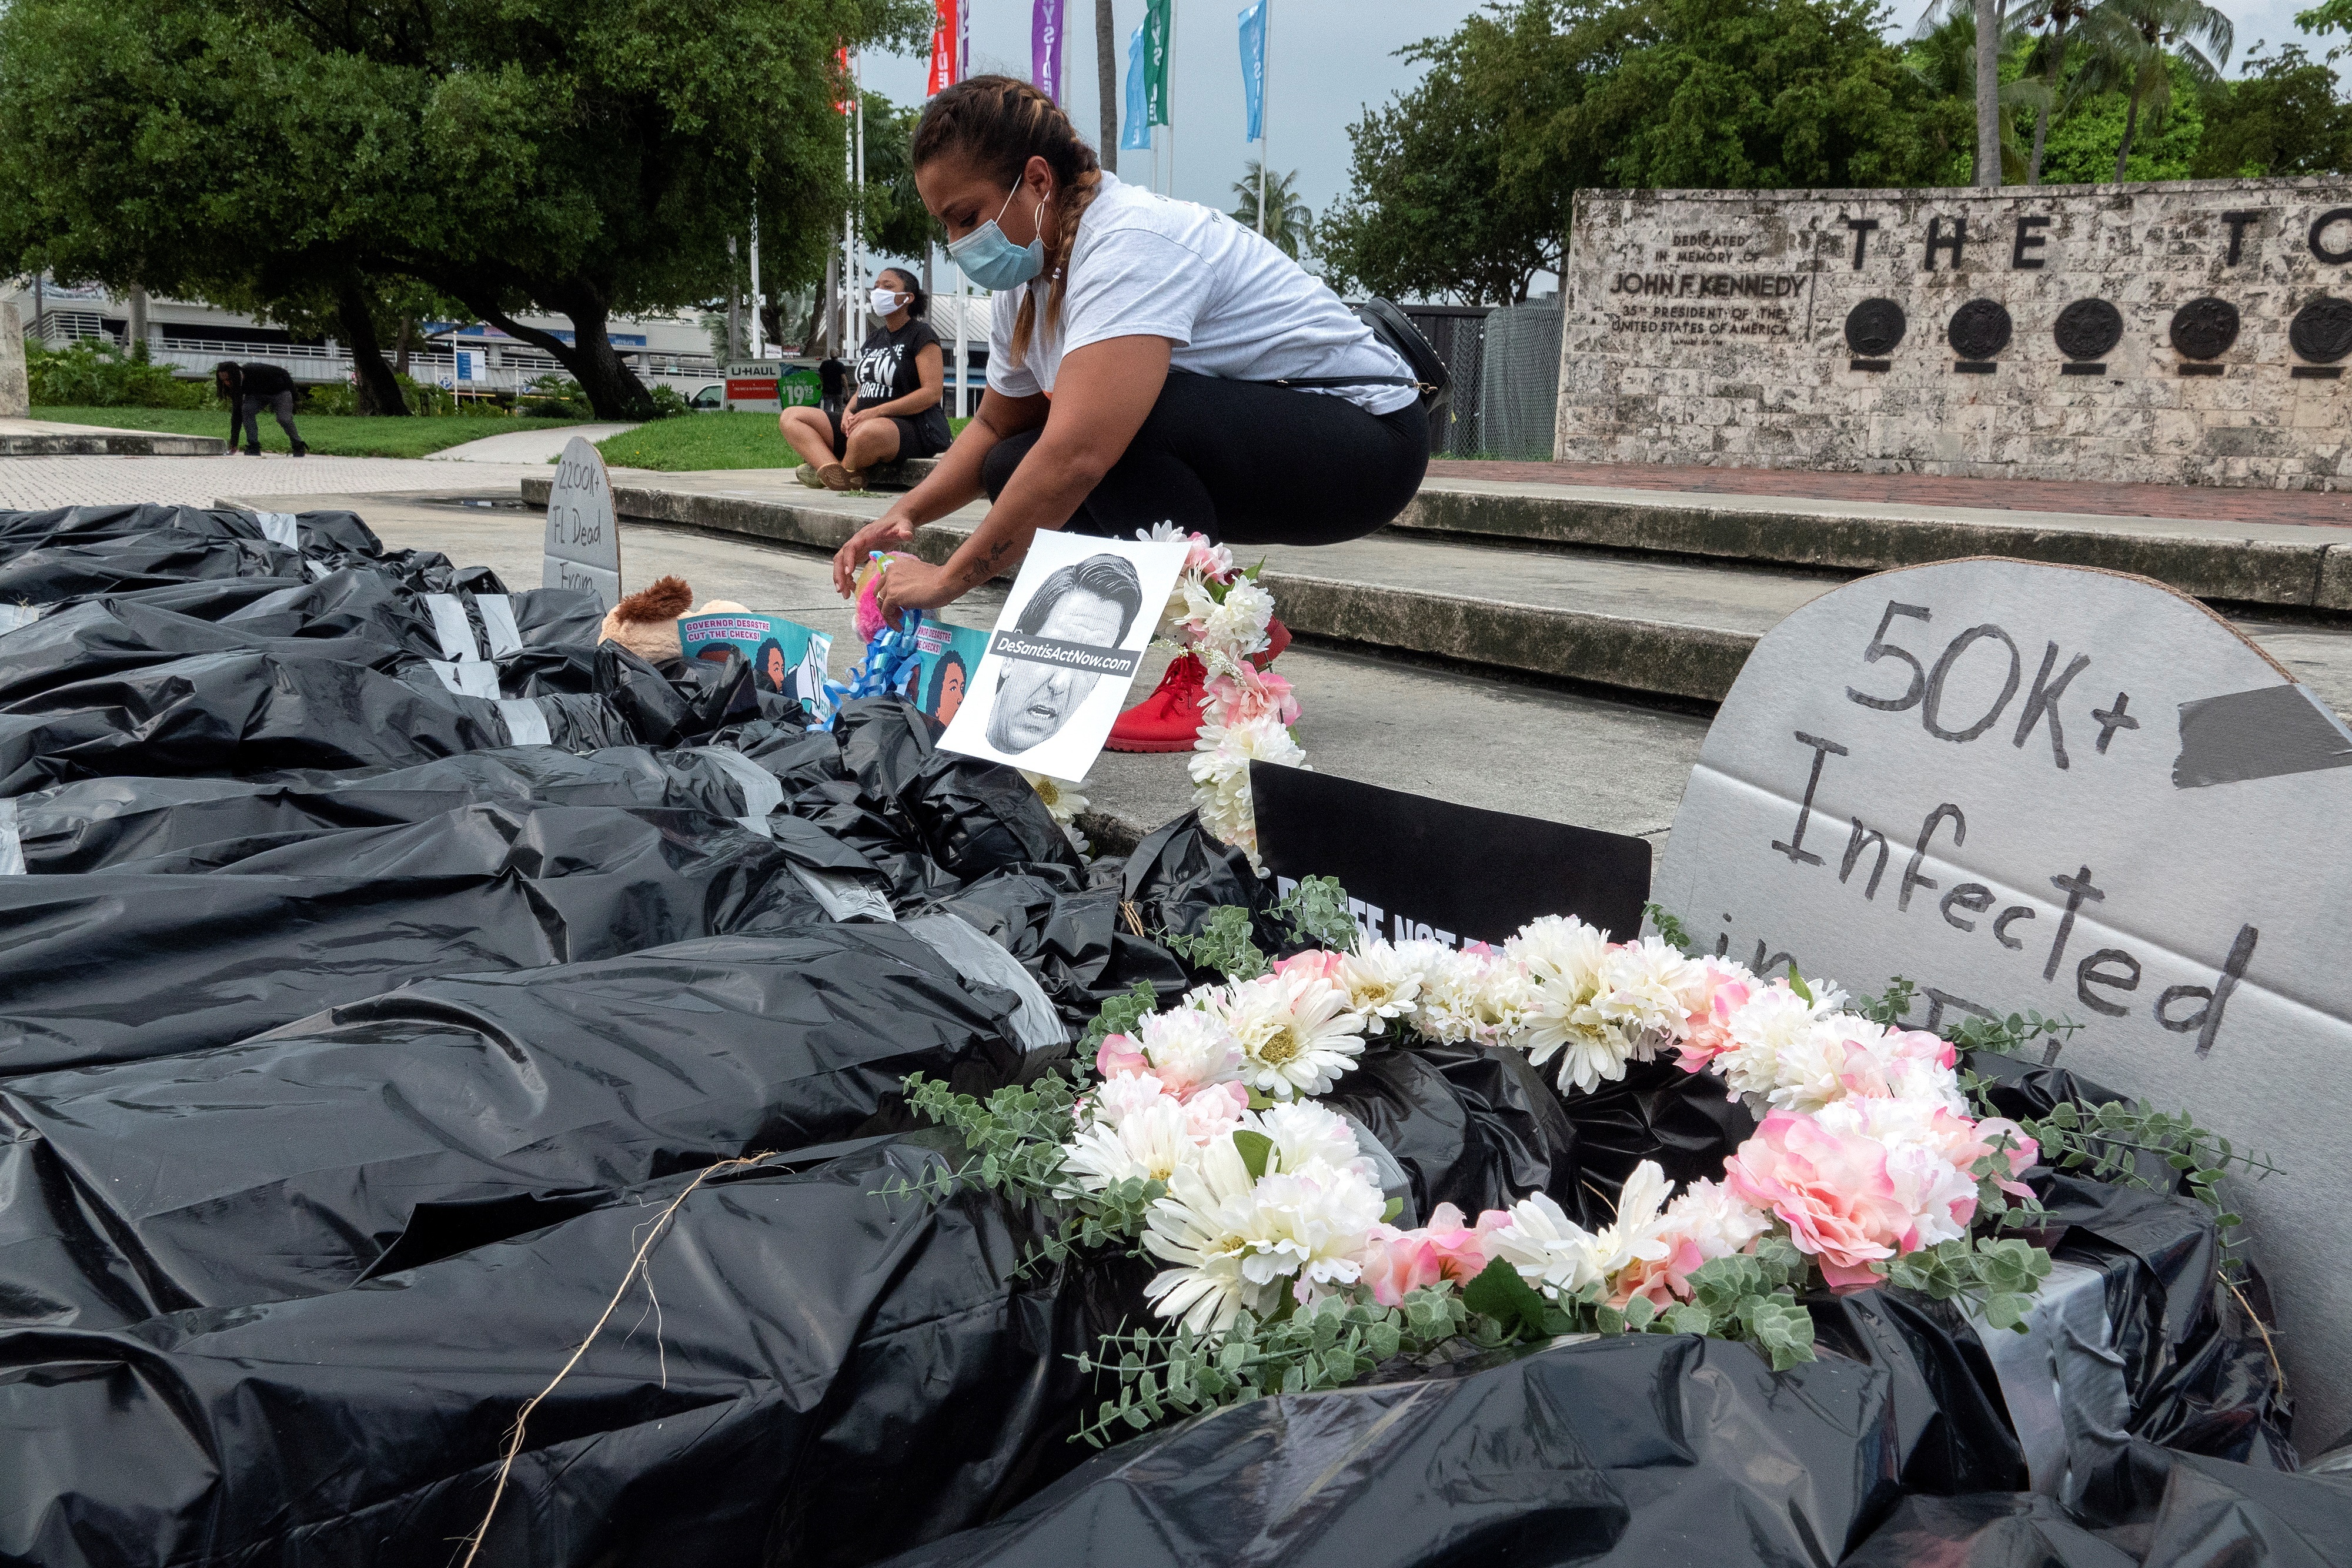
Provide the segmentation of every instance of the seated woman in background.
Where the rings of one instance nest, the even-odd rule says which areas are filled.
[[[796,475],[804,485],[841,491],[862,489],[866,470],[882,462],[934,455],[950,444],[950,428],[941,402],[943,356],[939,335],[924,319],[929,302],[918,280],[905,269],[890,267],[878,274],[868,303],[879,324],[858,351],[856,392],[840,415],[808,407],[790,407],[780,413],[780,431],[804,461]]]

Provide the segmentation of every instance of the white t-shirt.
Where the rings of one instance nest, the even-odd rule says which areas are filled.
[[[1070,260],[1059,331],[1048,330],[1045,317],[1051,272],[1025,286],[1036,299],[1036,326],[1024,358],[1016,363],[1011,347],[1023,290],[1006,290],[993,296],[988,385],[1007,396],[1024,397],[1053,390],[1062,355],[1101,340],[1149,334],[1172,340],[1171,368],[1211,377],[1259,382],[1360,374],[1406,377],[1412,371],[1324,285],[1265,239],[1217,211],[1125,184],[1106,171],[1097,194],[1082,214]],[[1371,384],[1357,387],[1300,389],[1339,395],[1379,415],[1412,406],[1419,394],[1411,385]]]

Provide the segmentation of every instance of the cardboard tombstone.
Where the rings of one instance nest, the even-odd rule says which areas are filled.
[[[2352,1270],[2352,1132],[2344,1082],[2352,1061],[2352,732],[2265,653],[2198,601],[2135,575],[1978,558],[1881,573],[1842,587],[1797,611],[1761,639],[1721,707],[1679,809],[1653,894],[1702,943],[1769,972],[1790,966],[1865,992],[1901,974],[1919,986],[1914,1025],[2034,1009],[2088,1025],[2062,1047],[2064,1065],[2162,1110],[2186,1109],[2238,1147],[2267,1153],[2286,1175],[2233,1186],[2284,1327],[2280,1344],[2306,1437],[2330,1437],[2352,1420],[2352,1320],[2335,1297]]]
[[[542,587],[572,589],[595,596],[601,612],[609,612],[621,598],[620,553],[614,497],[601,453],[583,436],[573,436],[564,447],[548,500]]]

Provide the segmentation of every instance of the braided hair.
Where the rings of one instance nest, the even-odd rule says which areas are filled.
[[[1058,328],[1066,283],[1066,268],[1081,216],[1099,189],[1097,158],[1064,111],[1040,89],[1007,76],[983,74],[955,84],[933,97],[919,122],[911,146],[911,164],[917,170],[941,155],[960,154],[979,171],[1016,186],[1030,157],[1044,158],[1054,176],[1054,194],[1060,197],[1055,232],[1047,244],[1055,264],[1045,308],[1048,323]],[[1024,287],[1011,347],[1013,361],[1023,361],[1034,328],[1035,296]]]

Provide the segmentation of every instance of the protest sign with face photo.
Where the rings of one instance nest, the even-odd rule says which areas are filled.
[[[1108,737],[1181,570],[1187,547],[1181,541],[1125,541],[1041,531],[1034,541],[962,702],[940,743],[945,749],[1075,781],[1083,779]]]

